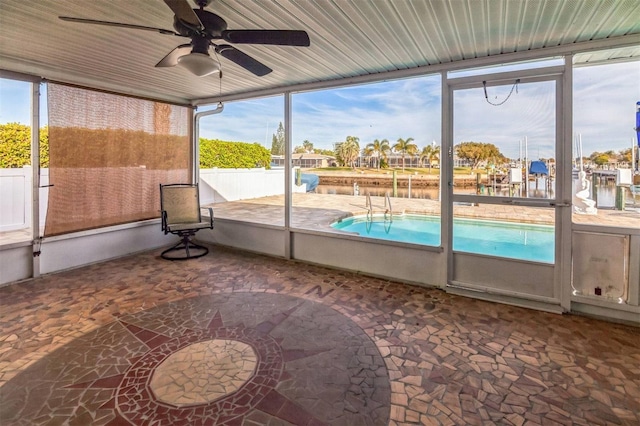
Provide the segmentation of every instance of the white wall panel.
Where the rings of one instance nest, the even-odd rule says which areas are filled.
[[[272,256],[285,257],[285,244],[286,232],[281,228],[244,222],[239,222],[220,219],[215,219],[215,225],[213,230],[207,230],[199,231],[197,235],[198,240],[205,242],[227,246],[249,251],[267,254]]]
[[[42,274],[50,273],[119,257],[138,252],[170,245],[178,241],[175,235],[163,235],[159,221],[151,221],[147,223],[138,223],[127,226],[108,228],[104,228],[98,231],[88,231],[44,240],[41,246],[40,265]]]
[[[418,248],[387,245],[379,241],[371,241],[337,238],[333,236],[302,233],[293,233],[292,258],[304,261],[363,273],[413,283],[434,286],[442,286],[446,262],[444,254],[440,252]]]
[[[484,285],[487,291],[497,292],[514,296],[519,295],[523,297],[545,298],[554,299],[554,265],[549,265],[502,258],[498,258],[462,253],[454,253],[453,263],[454,261],[453,281],[462,286],[466,283],[474,283],[469,288],[481,289]]]
[[[21,246],[14,246],[10,248],[2,248],[0,251],[0,285],[1,285],[29,278],[32,276],[32,250],[31,245],[23,245]]]

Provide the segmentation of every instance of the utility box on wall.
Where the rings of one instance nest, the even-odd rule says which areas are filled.
[[[627,303],[628,299],[629,273],[629,236],[583,232],[573,232],[572,237],[573,254],[572,259],[572,286],[574,295],[592,296],[616,303]]]
[[[518,184],[522,183],[522,170],[519,168],[510,168],[509,171],[509,182],[512,184]]]
[[[619,186],[625,186],[630,185],[633,183],[632,174],[632,170],[630,169],[616,169],[616,185]]]

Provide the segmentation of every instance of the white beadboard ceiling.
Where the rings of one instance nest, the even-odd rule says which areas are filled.
[[[606,39],[621,40],[626,48],[602,53],[585,53],[580,56],[582,61],[588,62],[640,55],[640,46],[632,46],[640,37],[640,1],[636,0],[215,0],[206,9],[223,17],[231,29],[300,29],[309,32],[311,47],[290,47],[255,45],[235,45],[241,50],[272,68],[273,72],[263,77],[257,77],[224,58],[220,58],[224,72],[222,81],[216,76],[196,77],[180,67],[154,68],[155,64],[179,44],[188,43],[188,39],[151,32],[66,22],[57,18],[61,15],[172,29],[173,13],[162,0],[0,0],[0,69],[28,74],[90,87],[181,103],[198,103],[198,99],[212,99],[219,95],[228,96],[301,84],[322,82],[429,66]]]

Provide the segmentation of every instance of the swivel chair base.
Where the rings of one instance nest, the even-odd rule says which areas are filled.
[[[165,250],[161,253],[161,257],[168,260],[184,260],[198,258],[206,255],[210,251],[207,247],[197,244],[190,239],[192,235],[189,233],[185,234],[181,234],[182,239],[175,245]]]

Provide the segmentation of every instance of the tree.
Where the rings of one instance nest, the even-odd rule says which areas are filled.
[[[275,134],[273,134],[272,140],[271,155],[284,155],[285,151],[285,132],[284,127],[282,122],[280,122]]]
[[[440,146],[434,145],[428,145],[422,149],[420,156],[420,160],[423,165],[426,159],[429,169],[430,174],[431,172],[431,168],[433,160],[439,161]]]
[[[304,140],[303,143],[302,147],[304,148],[305,152],[309,153],[313,153],[314,151],[313,143],[312,143],[308,140]]]
[[[340,166],[345,166],[347,163],[344,158],[343,155],[343,144],[346,142],[339,142],[334,144],[334,148],[337,164]]]
[[[474,142],[462,142],[455,147],[456,155],[461,159],[469,161],[472,165],[472,169],[477,169],[481,163],[493,158],[501,161],[504,157],[496,146],[490,143]]]
[[[293,153],[298,154],[302,154],[307,153],[307,150],[303,147],[299,146],[295,146],[297,147],[294,147]]]
[[[411,137],[410,137],[406,139],[399,138],[393,146],[393,150],[401,154],[402,162],[402,172],[405,168],[405,155],[415,155],[418,150],[418,146],[412,142],[415,140]]]
[[[626,148],[628,149],[620,150],[619,153],[619,157],[620,161],[626,162],[630,163],[632,160],[632,152],[631,148]]]
[[[374,158],[375,166],[378,170],[381,165],[381,160],[386,160],[387,157],[390,151],[389,141],[386,139],[381,140],[376,139],[371,143],[367,144],[363,151],[364,155]]]
[[[589,159],[595,163],[597,165],[601,167],[609,162],[610,156],[608,153],[595,152],[590,155]]]
[[[359,137],[347,136],[345,141],[336,144],[336,156],[339,163],[346,166],[350,166],[355,168],[355,162],[359,155],[360,151],[359,142]]]

